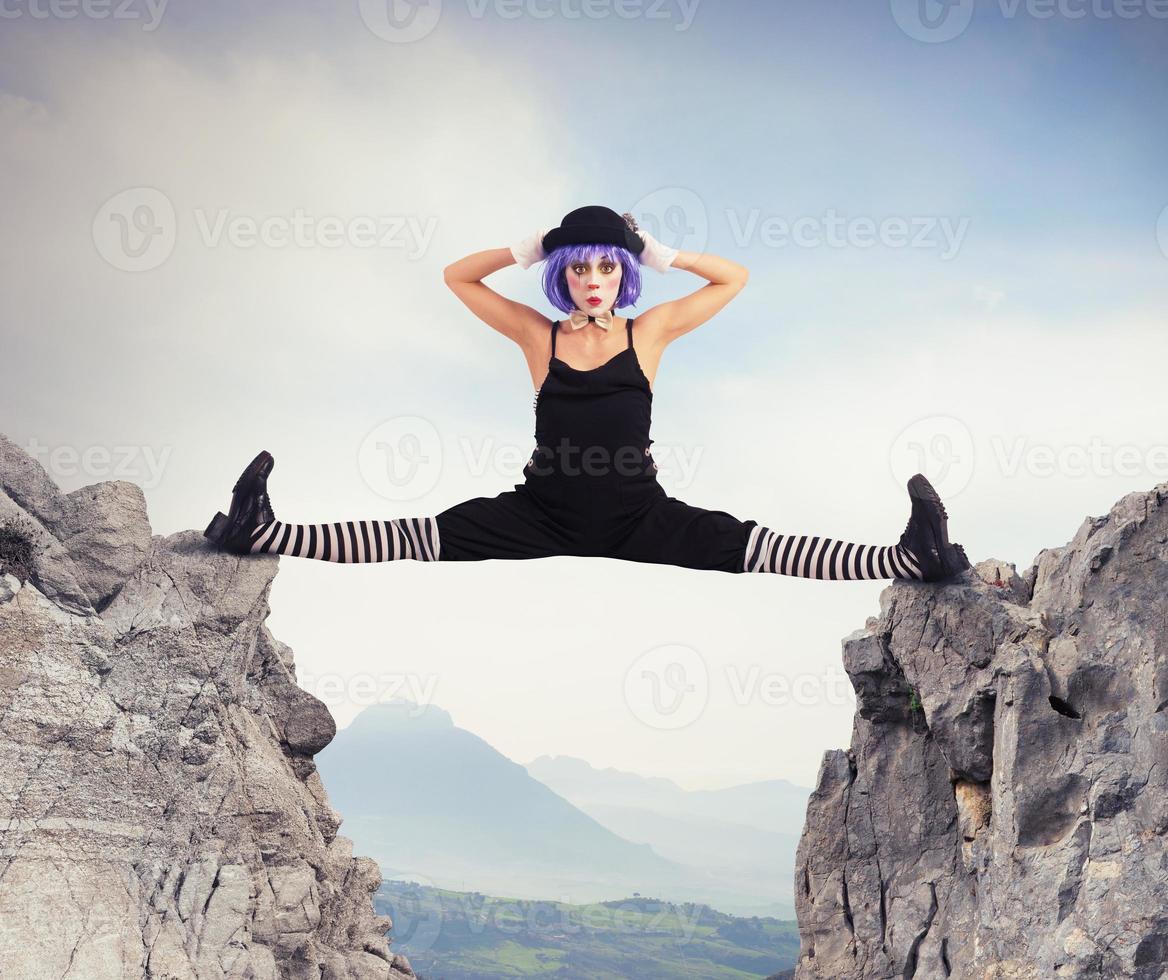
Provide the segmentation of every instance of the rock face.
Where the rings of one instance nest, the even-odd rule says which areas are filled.
[[[385,934],[392,921],[374,913],[370,898],[382,878],[373,860],[353,857],[351,841],[337,834],[341,817],[331,808],[311,757],[336,734],[327,707],[297,686],[292,651],[265,628],[269,591],[279,563],[275,556],[238,557],[215,552],[198,529],[165,537],[152,535],[140,487],[129,482],[106,482],[63,495],[35,461],[0,435],[0,524],[15,520],[34,542],[24,575],[0,574],[0,972],[4,977],[61,980],[235,978],[317,980],[383,980],[413,976],[404,957],[391,955]],[[0,568],[13,542],[0,536]]]
[[[1087,519],[1067,546],[1043,550],[1022,577],[1006,562],[985,561],[954,584],[893,583],[881,595],[881,614],[844,641],[844,661],[858,698],[850,750],[825,753],[798,850],[795,893],[802,948],[796,978],[976,978],[980,980],[1129,977],[1150,980],[1168,977],[1168,491],[1167,484],[1122,498],[1106,517]]]

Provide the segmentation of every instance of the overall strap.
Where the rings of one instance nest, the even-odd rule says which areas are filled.
[[[633,345],[632,336],[632,329],[635,318],[632,318],[627,321],[626,326],[628,337],[628,348],[632,349]]]
[[[555,358],[555,350],[557,329],[559,325],[560,321],[553,321],[551,339],[551,356]]]

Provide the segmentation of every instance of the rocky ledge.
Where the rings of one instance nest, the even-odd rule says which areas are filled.
[[[385,933],[393,923],[374,913],[371,897],[382,878],[372,859],[353,856],[351,841],[337,833],[342,818],[330,807],[312,757],[336,734],[327,706],[297,686],[292,651],[265,628],[269,593],[279,562],[273,555],[243,559],[213,551],[199,530],[152,536],[141,488],[126,481],[105,482],[64,495],[34,459],[0,435],[0,962],[4,976],[61,980],[252,978],[256,980],[387,980],[414,976],[405,957],[391,953]]]
[[[1120,499],[1107,516],[1087,518],[1068,545],[1042,551],[1022,576],[1008,562],[983,561],[955,583],[893,583],[881,593],[880,614],[843,641],[844,661],[858,698],[850,749],[825,753],[798,850],[795,895],[801,939],[798,979],[960,978],[1028,980],[1168,977],[1168,496],[1168,483]]]

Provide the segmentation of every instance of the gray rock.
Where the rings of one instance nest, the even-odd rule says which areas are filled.
[[[373,860],[353,857],[351,841],[336,834],[341,818],[330,806],[311,756],[331,740],[336,727],[326,707],[296,684],[293,652],[267,631],[268,597],[279,562],[273,555],[242,558],[214,551],[198,530],[152,537],[140,488],[118,481],[62,495],[35,462],[0,436],[0,516],[20,516],[37,532],[32,576],[24,584],[14,575],[0,576],[0,973],[21,979],[126,977],[386,980],[413,975],[388,947],[389,917],[374,914],[371,897],[382,879]]]
[[[0,432],[0,488],[20,508],[37,519],[42,524],[52,528],[61,519],[63,505],[61,492],[39,462]]]
[[[73,561],[78,581],[95,609],[101,611],[143,561],[150,548],[152,533],[146,510],[146,502],[140,486],[126,481],[110,481],[82,488],[62,498],[62,515],[52,529]]]
[[[797,852],[796,907],[802,943],[796,975],[801,980],[868,978],[1131,978],[1157,980],[1168,972],[1168,483],[1126,496],[1104,517],[1087,519],[1067,546],[1043,550],[1021,577],[1008,562],[986,560],[953,584],[893,583],[880,594],[880,615],[844,641],[844,661],[858,698],[850,749],[825,753]]]

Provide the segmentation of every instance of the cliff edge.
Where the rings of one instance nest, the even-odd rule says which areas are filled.
[[[375,861],[352,855],[352,842],[336,833],[342,818],[330,807],[312,758],[336,733],[327,706],[297,686],[292,651],[265,628],[269,591],[279,563],[275,556],[238,557],[216,552],[196,529],[164,537],[152,534],[141,489],[134,483],[112,480],[63,494],[34,459],[0,435],[0,962],[5,976],[85,980],[131,977],[177,980],[248,977],[257,980],[394,980],[413,976],[405,957],[391,954],[385,934],[392,921],[374,914],[371,897],[382,879]]]
[[[893,583],[880,594],[880,614],[843,641],[844,662],[858,698],[850,748],[825,753],[797,853],[795,899],[802,944],[797,979],[954,978],[1036,980],[1128,977],[1149,980],[1168,977],[1168,485],[1123,496],[1106,516],[1088,518],[1064,547],[1043,550],[1022,576],[1008,562],[983,561],[956,583]]]

